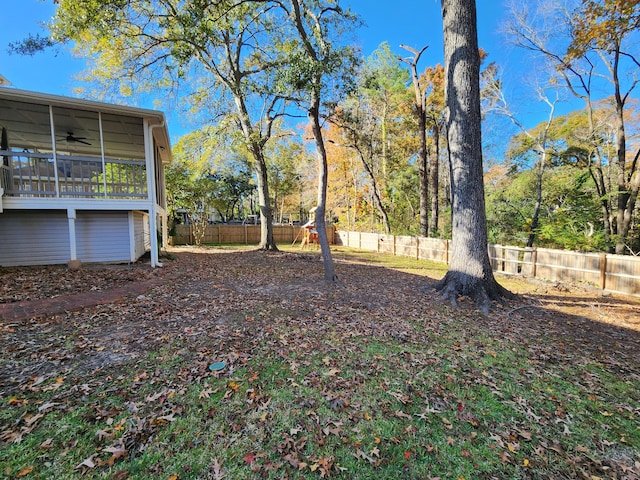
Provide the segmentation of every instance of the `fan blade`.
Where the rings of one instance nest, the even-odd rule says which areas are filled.
[[[67,136],[61,140],[64,140],[70,143],[81,143],[87,145],[91,145],[91,143],[84,141],[87,137],[75,137],[72,132],[67,132]]]

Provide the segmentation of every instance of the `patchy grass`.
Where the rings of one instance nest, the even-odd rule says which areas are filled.
[[[60,478],[269,479],[292,478],[398,479],[638,478],[640,474],[640,335],[634,324],[637,301],[596,295],[589,291],[513,280],[506,286],[522,294],[518,302],[496,307],[487,318],[464,303],[455,309],[438,302],[424,289],[445,272],[440,265],[341,249],[334,251],[342,287],[324,284],[318,252],[292,250],[266,254],[236,247],[229,249],[175,249],[162,274],[168,281],[143,296],[73,313],[0,326],[4,350],[0,362],[0,474],[5,478]],[[227,366],[214,372],[208,366],[222,360]]]

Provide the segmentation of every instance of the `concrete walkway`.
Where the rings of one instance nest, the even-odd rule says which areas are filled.
[[[135,296],[142,294],[167,280],[162,278],[155,278],[142,282],[136,282],[120,287],[99,291],[93,291],[44,299],[32,300],[0,304],[0,322],[12,322],[28,320],[33,318],[49,316],[66,312],[75,311],[88,307],[117,302],[124,297]]]

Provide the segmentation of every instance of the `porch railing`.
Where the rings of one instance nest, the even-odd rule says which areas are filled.
[[[3,191],[7,190],[10,184],[10,171],[9,167],[4,165],[0,163],[0,187]]]
[[[2,165],[0,181],[7,197],[48,197],[81,198],[132,199],[147,198],[146,164],[140,160],[105,158],[103,163],[101,157],[59,155],[55,157],[50,153],[0,151]]]

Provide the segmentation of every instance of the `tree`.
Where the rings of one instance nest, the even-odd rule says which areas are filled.
[[[528,151],[533,151],[535,156],[533,169],[536,177],[535,200],[534,207],[531,218],[526,220],[527,224],[528,236],[526,247],[531,248],[534,243],[539,224],[543,195],[543,182],[545,171],[549,166],[554,153],[550,147],[550,132],[554,117],[556,106],[559,99],[557,89],[555,99],[550,99],[544,88],[540,87],[536,89],[539,101],[545,103],[549,109],[547,121],[540,124],[534,129],[527,129],[517,116],[510,108],[502,90],[502,83],[498,77],[497,68],[494,66],[483,71],[487,80],[484,90],[485,96],[489,97],[492,111],[507,117],[520,131],[522,136],[520,143]],[[551,85],[557,85],[552,80]]]
[[[327,204],[331,206],[334,216],[334,222],[345,225],[348,230],[356,229],[364,218],[363,210],[368,206],[368,202],[363,202],[363,197],[368,196],[369,190],[363,171],[362,165],[355,151],[344,146],[344,133],[336,123],[334,114],[325,131],[328,166],[328,181]]]
[[[301,144],[293,139],[293,132],[282,131],[270,144],[266,152],[269,160],[268,165],[270,186],[269,190],[272,194],[272,204],[274,208],[274,220],[283,222],[285,213],[295,212],[299,215],[299,207],[289,198],[299,192],[301,180],[299,171],[302,164],[307,162],[307,157]]]
[[[400,58],[400,60],[408,64],[410,68],[415,99],[414,102],[415,113],[418,119],[418,133],[420,141],[420,146],[418,154],[419,170],[420,200],[420,234],[426,237],[429,233],[428,215],[429,211],[429,193],[428,189],[429,181],[429,172],[427,142],[426,129],[426,101],[423,89],[417,71],[417,65],[421,55],[429,47],[425,46],[419,51],[405,45],[400,46],[413,54],[413,58]]]
[[[273,236],[267,167],[264,150],[270,138],[274,120],[282,114],[284,100],[273,88],[274,71],[282,65],[269,56],[268,46],[280,25],[274,22],[271,14],[272,4],[259,2],[242,2],[232,5],[228,2],[186,2],[179,0],[165,0],[161,2],[149,2],[145,0],[69,0],[61,2],[49,27],[54,42],[75,41],[79,52],[93,62],[89,79],[117,86],[121,92],[128,94],[136,88],[154,88],[187,84],[190,76],[196,78],[201,86],[190,98],[200,105],[212,98],[212,91],[230,96],[233,114],[254,162],[257,179],[262,230],[260,249],[277,250]],[[23,47],[39,48],[32,36],[23,43]],[[52,44],[51,39],[40,39],[40,47]]]
[[[381,188],[380,190],[378,176],[374,172],[374,162],[377,154],[376,147],[377,140],[374,123],[370,122],[367,113],[356,108],[354,112],[349,112],[343,111],[338,115],[334,117],[332,121],[338,125],[342,131],[343,138],[342,143],[337,143],[333,140],[329,140],[329,143],[333,143],[340,147],[344,147],[354,151],[369,179],[373,202],[381,218],[385,229],[385,233],[390,234],[391,230],[389,218],[386,208],[383,202]],[[364,113],[364,116],[358,115]]]
[[[392,53],[388,44],[384,41],[365,61],[356,76],[355,88],[339,106],[329,120],[339,130],[329,142],[354,153],[366,176],[372,202],[387,234],[391,232],[389,209],[394,207],[388,202],[392,192],[391,179],[397,174],[400,155],[396,147],[401,115],[400,108],[407,98],[405,85],[408,79],[407,71],[398,64],[397,56]]]
[[[640,80],[640,59],[635,55],[640,17],[640,2],[624,0],[587,0],[583,2],[572,1],[559,6],[553,3],[557,8],[541,10],[541,12],[553,12],[555,16],[531,14],[524,8],[515,12],[508,31],[520,46],[540,55],[562,75],[565,85],[574,96],[584,101],[592,134],[596,138],[595,124],[593,116],[596,91],[609,87],[609,95],[613,98],[616,115],[612,120],[616,152],[615,164],[616,172],[613,190],[609,192],[615,214],[611,215],[610,229],[615,240],[615,253],[625,253],[640,189],[640,147],[634,152],[628,152],[625,113],[631,95]],[[535,21],[540,17],[553,27],[548,29]],[[558,38],[563,38],[560,32],[568,37],[568,43],[553,42]],[[598,157],[601,153],[595,145],[592,154]]]
[[[200,245],[204,237],[208,219],[209,210],[213,208],[213,201],[215,197],[215,189],[213,180],[193,162],[185,159],[179,159],[167,167],[165,174],[166,178],[168,213],[174,223],[178,217],[178,212],[183,210],[194,229],[194,238],[196,245]]]
[[[428,230],[431,236],[437,236],[439,231],[439,179],[440,147],[441,139],[445,124],[444,85],[444,68],[439,64],[434,67],[428,67],[423,74],[420,82],[424,89],[425,103],[426,126],[429,130],[431,134],[431,159],[429,165],[429,173],[428,188],[431,198],[431,207]]]
[[[481,141],[480,89],[479,85],[480,53],[478,48],[475,0],[442,0],[442,8],[445,62],[445,95],[448,112],[447,131],[450,159],[450,169],[452,196],[452,249],[449,270],[443,279],[437,283],[436,288],[444,299],[455,305],[460,294],[470,297],[483,312],[488,313],[491,301],[511,294],[497,283],[494,277],[488,256]]]
[[[399,107],[407,100],[406,84],[409,78],[407,71],[398,64],[398,56],[392,52],[387,42],[382,42],[370,56],[366,58],[358,74],[357,94],[361,95],[365,99],[374,121],[379,124],[380,134],[377,140],[379,144],[381,189],[385,191],[387,182],[398,162],[397,148],[394,148],[394,136],[397,136]]]
[[[169,217],[175,218],[177,209],[185,210],[188,215],[193,214],[192,222],[200,218],[200,211],[214,209],[221,215],[223,222],[236,218],[236,210],[240,217],[240,207],[256,190],[255,182],[252,177],[249,156],[239,135],[235,130],[230,132],[223,124],[215,127],[208,126],[182,136],[173,147],[173,162],[166,168]]]
[[[590,251],[600,251],[606,246],[603,226],[598,220],[599,215],[597,198],[593,194],[594,187],[587,171],[577,169],[571,165],[556,165],[552,168],[545,170],[544,189],[539,216],[536,243],[540,247]],[[486,185],[489,234],[489,241],[493,243],[524,246],[529,236],[533,214],[538,181],[536,169],[527,168],[519,170],[512,167],[508,172],[506,165],[492,167],[492,181]]]
[[[326,207],[328,168],[327,155],[321,120],[322,99],[326,97],[329,77],[339,84],[341,80],[346,81],[346,76],[340,78],[340,74],[347,74],[354,59],[352,48],[348,47],[340,47],[337,42],[341,32],[356,22],[356,17],[333,0],[284,0],[275,1],[286,15],[286,20],[292,24],[295,37],[291,36],[283,51],[289,59],[289,69],[283,73],[283,79],[293,91],[301,93],[304,99],[300,102],[306,111],[315,144],[318,163],[318,191],[315,221],[323,259],[325,281],[337,281],[336,275],[326,231]]]

